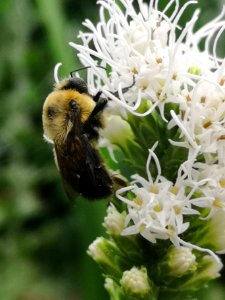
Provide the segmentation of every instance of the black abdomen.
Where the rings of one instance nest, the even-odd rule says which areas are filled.
[[[70,144],[66,143],[59,148],[56,145],[55,149],[59,167],[64,184],[68,194],[72,199],[78,193],[79,193],[86,198],[94,200],[105,198],[111,195],[113,187],[113,182],[111,176],[102,162],[101,158],[98,152],[85,136],[82,135],[70,140]]]

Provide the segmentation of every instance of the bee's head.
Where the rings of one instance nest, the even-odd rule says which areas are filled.
[[[68,134],[74,125],[78,123],[84,123],[87,119],[96,105],[92,98],[88,93],[87,85],[85,81],[79,78],[70,78],[70,79],[59,82],[56,86],[53,92],[49,94],[44,103],[43,109],[43,113],[42,117],[43,121],[44,134],[48,140],[54,141],[56,139],[61,139],[65,140]]]
[[[82,78],[76,77],[72,77],[66,80],[63,80],[56,84],[55,89],[58,90],[74,90],[82,94],[88,94],[88,90],[87,83]]]

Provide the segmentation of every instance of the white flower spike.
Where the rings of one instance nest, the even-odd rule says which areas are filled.
[[[124,169],[120,162],[129,167],[123,172],[127,175],[128,185],[116,191],[104,222],[109,238],[99,238],[89,248],[89,254],[101,265],[107,278],[106,287],[113,299],[125,299],[128,294],[139,294],[143,290],[145,299],[157,299],[157,290],[171,291],[171,281],[177,288],[174,292],[194,289],[219,276],[222,264],[216,253],[225,253],[224,217],[225,213],[225,60],[217,56],[221,36],[225,30],[225,6],[220,15],[198,30],[194,29],[199,17],[200,10],[196,9],[184,27],[180,25],[182,16],[190,5],[195,5],[197,1],[186,1],[182,7],[178,0],[170,0],[160,12],[158,0],[146,3],[142,0],[100,0],[100,21],[95,25],[89,20],[84,21],[87,32],[80,32],[81,44],[69,43],[76,50],[83,65],[90,67],[87,71],[87,83],[91,94],[96,94],[100,89],[109,101],[104,111],[105,127],[100,132],[100,145],[108,148],[114,161],[118,162],[118,168]],[[165,266],[170,267],[171,274],[163,274],[162,270]],[[60,65],[56,65],[55,80],[59,80],[57,73]],[[176,278],[176,284],[171,277],[167,281],[165,275]],[[150,291],[154,294],[155,298],[150,298]]]

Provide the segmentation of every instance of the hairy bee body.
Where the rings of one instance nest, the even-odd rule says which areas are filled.
[[[103,127],[103,122],[102,113],[108,100],[100,97],[100,93],[93,97],[89,94],[85,81],[79,78],[69,78],[58,83],[53,92],[49,94],[44,103],[42,116],[43,122],[44,135],[47,140],[53,143],[56,163],[61,174],[66,191],[69,197],[72,198],[78,193],[89,199],[98,199],[108,197],[113,192],[113,179],[111,175],[104,165],[95,145],[99,137],[99,129]]]

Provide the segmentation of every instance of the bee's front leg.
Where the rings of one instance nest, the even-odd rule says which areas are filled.
[[[99,135],[98,130],[100,127],[101,129],[103,125],[102,122],[101,113],[104,109],[107,103],[108,102],[106,98],[100,98],[100,93],[98,93],[98,99],[95,106],[93,110],[86,121],[83,125],[83,133],[87,133],[89,137],[90,141],[92,139],[97,139]]]
[[[91,118],[100,112],[104,109],[108,101],[106,98],[104,98],[100,97],[102,93],[101,91],[97,93],[93,98],[93,99],[96,103],[96,105],[89,117],[89,119]]]

